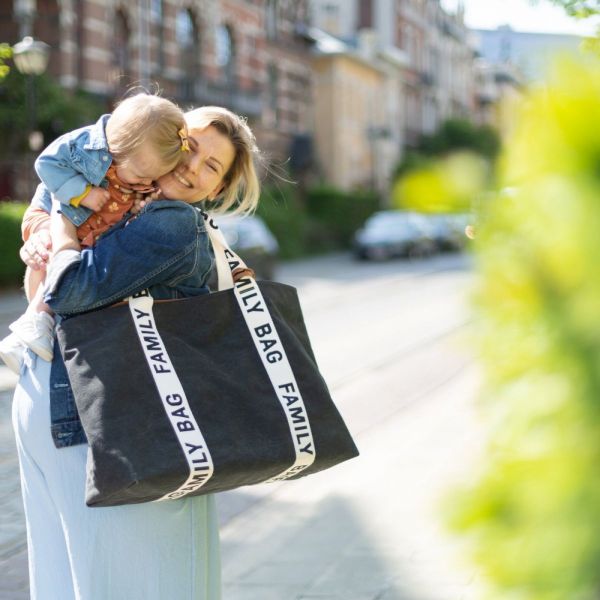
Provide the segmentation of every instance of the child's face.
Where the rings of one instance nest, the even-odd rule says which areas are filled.
[[[117,176],[124,183],[132,185],[149,186],[157,179],[168,172],[169,170],[164,168],[157,156],[153,152],[144,150],[142,147],[139,151],[118,164],[115,163]]]

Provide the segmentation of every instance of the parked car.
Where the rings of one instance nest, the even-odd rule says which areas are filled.
[[[428,217],[433,229],[433,238],[439,250],[458,250],[464,247],[467,240],[464,230],[468,221],[468,215],[456,214],[433,214]]]
[[[435,246],[430,236],[426,222],[421,219],[419,215],[406,211],[390,210],[376,212],[367,220],[362,228],[357,231],[354,237],[353,246],[355,256],[360,259],[368,259],[381,260],[398,256],[418,256],[429,255],[435,250]]]
[[[228,214],[215,217],[215,221],[223,233],[225,238],[232,249],[245,261],[247,265],[255,271],[257,279],[273,279],[279,250],[277,240],[261,218],[256,215],[242,216]],[[217,288],[216,270],[214,270],[209,281],[209,286],[212,290]]]

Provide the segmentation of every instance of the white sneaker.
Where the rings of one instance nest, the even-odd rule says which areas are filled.
[[[11,371],[18,375],[20,373],[26,347],[18,337],[13,332],[0,341],[0,357]]]
[[[55,322],[53,317],[45,312],[34,313],[28,312],[23,315],[9,326],[11,330],[23,343],[44,360],[51,361],[53,357],[54,333],[54,326]]]

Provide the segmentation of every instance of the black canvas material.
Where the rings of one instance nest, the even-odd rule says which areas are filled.
[[[109,506],[157,500],[183,483],[189,474],[189,467],[159,395],[134,325],[129,307],[126,303],[64,320],[58,328],[58,339],[90,450],[88,455],[86,501],[88,506]],[[155,302],[153,308],[156,325],[214,461],[214,475],[194,495],[218,492],[265,481],[282,472],[294,462],[295,452],[285,414],[253,341],[233,292],[229,289],[186,299]],[[258,283],[286,353],[304,402],[315,445],[315,462],[290,480],[326,469],[358,455],[358,451],[318,369],[309,339],[295,288],[281,283],[262,281]]]

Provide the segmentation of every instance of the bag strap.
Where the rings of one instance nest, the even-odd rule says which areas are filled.
[[[271,478],[268,482],[283,480],[296,475],[313,464],[316,457],[316,450],[306,407],[284,348],[262,293],[254,278],[248,275],[234,283],[232,272],[239,267],[246,268],[246,264],[228,245],[222,233],[212,218],[204,211],[197,209],[203,216],[214,252],[219,280],[219,290],[233,288],[234,294],[261,360],[286,417],[295,451],[295,458],[293,464],[277,475]],[[130,310],[146,360],[167,414],[188,462],[191,473],[181,487],[158,500],[182,497],[202,487],[214,474],[214,465],[200,428],[194,417],[180,381],[155,324],[153,313],[154,300],[147,290],[129,298]]]
[[[161,497],[157,501],[180,498],[199,489],[211,478],[214,472],[214,464],[201,430],[191,409],[183,387],[176,372],[156,325],[153,313],[154,298],[145,290],[129,298],[129,307],[144,354],[164,408],[184,454],[189,468],[189,475],[183,484],[177,489]]]
[[[208,213],[202,209],[198,209],[204,219],[209,237],[213,246],[219,278],[219,291],[223,280],[231,282],[237,301],[264,367],[269,377],[286,416],[295,450],[296,458],[293,464],[286,470],[269,480],[269,482],[286,479],[298,473],[313,464],[315,457],[315,447],[307,411],[290,364],[270,313],[261,291],[254,278],[250,276],[244,276],[234,283],[232,273],[237,268],[247,268],[246,264],[229,246],[222,232]],[[221,279],[219,269],[229,271],[229,277]]]

